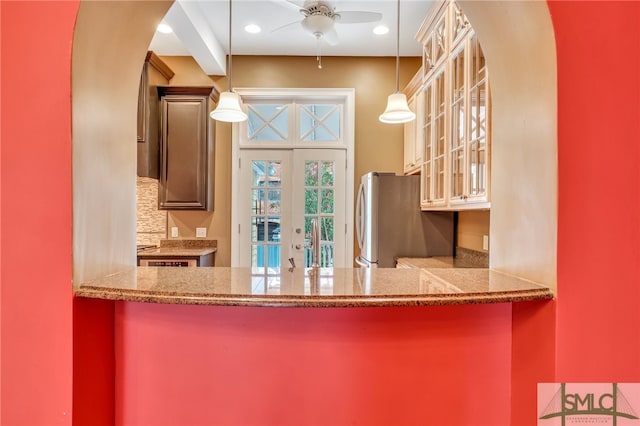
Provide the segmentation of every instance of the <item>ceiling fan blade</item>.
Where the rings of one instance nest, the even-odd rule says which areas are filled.
[[[284,25],[271,30],[271,33],[273,33],[277,31],[283,30],[288,28],[293,27],[300,24],[302,22],[300,21],[295,21]]]
[[[279,5],[288,9],[296,12],[300,12],[303,8],[303,2],[298,2],[291,0],[270,0],[271,2]]]
[[[333,28],[322,34],[322,38],[330,45],[332,46],[337,45],[339,41],[337,32],[336,32],[334,28]]]
[[[337,23],[341,23],[345,24],[354,23],[361,23],[374,22],[378,21],[382,19],[382,14],[377,12],[355,11],[341,11],[336,13],[340,17],[334,20]]]

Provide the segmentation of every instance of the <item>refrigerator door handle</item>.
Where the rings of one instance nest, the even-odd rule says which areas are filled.
[[[356,208],[356,232],[357,242],[360,249],[362,249],[363,244],[364,228],[365,226],[363,214],[364,214],[364,210],[365,194],[364,185],[361,183],[359,187]]]
[[[355,257],[355,261],[359,266],[367,268],[375,268],[377,267],[377,263],[372,263],[367,261],[360,256]]]

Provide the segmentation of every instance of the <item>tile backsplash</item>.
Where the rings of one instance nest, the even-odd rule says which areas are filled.
[[[137,177],[137,230],[136,243],[139,245],[159,245],[161,240],[167,238],[167,212],[158,210],[158,188],[159,180],[145,177]]]

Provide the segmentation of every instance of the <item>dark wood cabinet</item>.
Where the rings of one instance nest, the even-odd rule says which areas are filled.
[[[218,98],[218,92],[212,87],[193,87],[159,86],[157,90],[160,98],[160,162],[159,209],[168,210],[213,210],[215,122],[208,116]]]
[[[140,80],[138,101],[137,124],[137,176],[148,177],[158,179],[160,175],[159,142],[159,102],[157,85],[167,85],[175,73],[154,53],[150,50],[146,56]]]

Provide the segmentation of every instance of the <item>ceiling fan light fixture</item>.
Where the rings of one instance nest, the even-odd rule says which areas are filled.
[[[221,92],[217,107],[210,113],[210,117],[218,121],[229,122],[239,122],[247,120],[248,116],[242,109],[241,99],[239,95],[232,90],[232,6],[232,0],[229,0],[229,47],[228,70],[228,77],[229,87],[227,92]]]
[[[210,113],[210,117],[218,121],[229,122],[240,122],[247,119],[247,114],[242,110],[240,97],[237,93],[229,91],[221,92],[218,104],[215,110]]]
[[[397,17],[396,50],[395,90],[393,94],[389,95],[386,109],[379,117],[380,122],[393,124],[410,122],[416,118],[416,114],[412,112],[409,108],[405,94],[399,91],[399,48],[400,26],[400,0],[397,0]]]
[[[334,24],[333,19],[327,16],[323,15],[312,15],[305,18],[301,23],[304,29],[310,32],[314,35],[318,33],[323,34],[329,31],[333,28]]]

